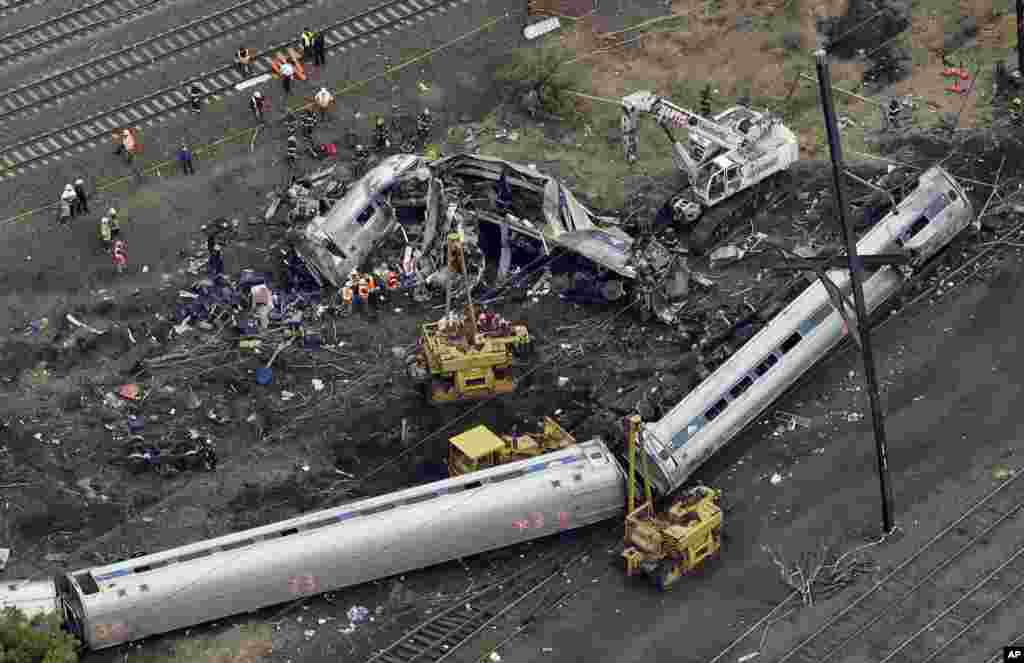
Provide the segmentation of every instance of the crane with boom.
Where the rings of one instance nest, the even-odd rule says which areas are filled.
[[[672,144],[674,165],[688,177],[688,185],[670,198],[666,205],[674,221],[690,228],[691,248],[698,252],[705,250],[710,242],[720,237],[730,227],[727,221],[743,207],[744,197],[737,196],[779,172],[787,170],[799,157],[799,144],[796,135],[773,114],[738,105],[709,118],[682,107],[649,91],[641,91],[622,97],[622,106],[654,115]],[[679,142],[671,127],[687,129],[687,143]]]

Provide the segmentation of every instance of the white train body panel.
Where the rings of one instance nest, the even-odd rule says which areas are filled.
[[[809,287],[659,421],[644,425],[642,438],[654,484],[664,496],[679,488],[707,458],[718,451],[841,341],[848,332],[839,311],[834,308],[823,284],[817,281]],[[972,220],[973,208],[957,182],[941,167],[933,167],[920,176],[917,188],[863,237],[856,247],[859,255],[909,253],[918,264],[935,254]],[[872,272],[862,284],[868,312],[874,311],[901,287],[904,280],[900,270],[887,266]],[[855,321],[848,270],[830,270],[829,276],[850,303],[848,317]]]
[[[17,608],[31,618],[37,615],[57,612],[61,606],[55,581],[51,578],[44,580],[0,580],[0,611],[7,608]]]
[[[576,528],[622,514],[625,497],[624,477],[621,468],[601,440],[594,440],[558,452],[321,511],[273,524],[101,567],[80,570],[68,575],[87,644],[97,649],[346,586],[354,585]]]

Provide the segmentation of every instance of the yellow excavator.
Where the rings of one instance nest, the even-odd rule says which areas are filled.
[[[449,273],[446,314],[439,322],[423,324],[412,374],[422,382],[426,398],[435,404],[483,398],[513,391],[515,387],[513,371],[520,357],[526,356],[531,351],[531,341],[525,324],[513,324],[491,313],[481,316],[479,307],[473,304],[468,279],[465,279],[467,303],[463,313],[459,314],[451,305],[452,282],[455,274],[467,275],[462,234],[453,231],[447,237],[447,257]]]
[[[562,449],[576,443],[575,438],[565,430],[551,417],[544,417],[542,425],[537,433],[531,434],[498,436],[485,426],[477,426],[465,432],[450,438],[448,464],[449,476],[453,477],[499,465],[528,458]]]
[[[674,501],[666,514],[655,514],[653,497],[647,471],[645,454],[641,454],[641,475],[644,483],[645,502],[636,508],[636,449],[641,419],[636,414],[628,418],[628,498],[624,538],[626,547],[622,554],[627,576],[642,572],[652,578],[660,590],[665,591],[680,578],[696,570],[707,560],[718,556],[720,550],[723,519],[720,491],[703,486],[696,486]]]

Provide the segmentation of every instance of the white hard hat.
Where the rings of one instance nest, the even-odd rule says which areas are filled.
[[[76,186],[77,185],[84,185],[84,180],[80,178],[75,181]]]
[[[73,190],[73,188],[72,184],[66,184],[65,189],[66,190]]]
[[[258,97],[262,97],[262,93],[258,90],[256,91],[255,91],[253,96]]]
[[[108,212],[109,215],[113,216],[117,214],[117,210],[113,208],[110,208]]]
[[[109,224],[110,220],[109,217],[105,216],[100,219],[100,223],[103,224]]]

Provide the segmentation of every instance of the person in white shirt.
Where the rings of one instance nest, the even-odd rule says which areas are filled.
[[[295,71],[293,66],[289,62],[285,62],[280,67],[280,73],[283,86],[286,95],[290,94],[292,81]]]
[[[317,108],[319,112],[321,121],[325,121],[327,117],[327,113],[330,106],[334,101],[333,95],[328,91],[326,87],[321,87],[316,94],[314,98]]]

